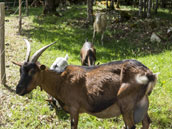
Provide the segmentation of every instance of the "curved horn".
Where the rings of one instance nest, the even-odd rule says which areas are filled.
[[[37,51],[36,51],[32,57],[30,62],[36,62],[41,55],[46,49],[52,45],[58,41],[56,41],[52,43],[43,47]]]
[[[26,39],[24,39],[25,43],[26,43],[27,49],[26,55],[25,62],[29,62],[30,54],[31,50],[30,46],[30,42]]]

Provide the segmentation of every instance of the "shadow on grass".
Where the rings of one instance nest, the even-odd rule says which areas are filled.
[[[16,93],[16,91],[9,86],[5,84],[4,86],[8,91],[12,93]]]
[[[153,28],[149,29],[145,26],[152,26],[146,23],[149,23],[144,21],[143,22],[138,19],[134,20],[130,20],[126,22],[110,24],[110,30],[107,30],[105,34],[104,46],[100,46],[100,36],[97,36],[94,45],[97,50],[97,54],[98,60],[109,60],[107,61],[122,59],[131,58],[135,58],[160,53],[166,50],[172,50],[172,45],[169,41],[165,39],[162,43],[151,43],[150,40],[151,33],[154,31],[158,31],[158,29],[167,29],[167,27],[162,28],[156,26],[160,26],[157,20],[151,24],[158,24]],[[23,30],[23,34],[26,36],[31,37],[37,41],[43,44],[47,44],[56,40],[59,42],[52,47],[48,50],[53,50],[67,51],[72,54],[78,57],[81,48],[86,38],[90,41],[92,40],[92,25],[86,27],[85,22],[87,14],[86,13],[86,6],[76,6],[72,6],[62,13],[63,15],[62,17],[52,16],[39,17],[35,17],[33,21],[33,28],[31,29]],[[30,15],[37,15],[41,12],[38,8],[31,11]],[[169,15],[168,13],[163,13],[167,18]],[[134,27],[129,27],[134,21]],[[124,30],[127,26],[129,30]],[[117,27],[113,27],[113,25],[116,26]],[[141,25],[146,24],[143,26]]]
[[[156,116],[155,114],[153,118],[152,116],[152,123],[153,125],[157,125],[159,127],[157,128],[163,129],[167,128],[172,127],[171,118],[169,117],[164,117],[162,116],[167,116],[172,113],[171,111],[165,110],[167,111],[162,111],[157,114],[159,116],[155,117]],[[162,117],[157,117],[160,116]]]

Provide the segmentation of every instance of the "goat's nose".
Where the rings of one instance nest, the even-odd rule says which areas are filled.
[[[19,85],[17,85],[16,90],[16,94],[20,94],[22,90],[22,87]]]

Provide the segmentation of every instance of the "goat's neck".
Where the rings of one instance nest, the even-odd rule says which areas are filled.
[[[46,71],[41,71],[40,74],[41,79],[39,83],[39,86],[49,94],[54,97],[57,98],[58,98],[58,92],[61,85],[62,81],[60,74],[57,73],[51,70],[44,70]]]

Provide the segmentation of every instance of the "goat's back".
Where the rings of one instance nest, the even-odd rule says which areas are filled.
[[[89,65],[94,65],[96,60],[96,50],[93,45],[93,44],[89,42],[85,42],[82,48],[81,49],[80,53],[81,61],[82,65],[88,65],[88,62],[91,63]]]
[[[116,103],[122,98],[127,98],[127,97],[140,99],[144,96],[150,81],[154,81],[153,74],[148,68],[139,62],[135,60],[124,60],[122,61],[116,61],[96,66],[77,66],[71,65],[67,66],[65,70],[62,74],[65,75],[69,82],[66,90],[69,90],[72,96],[75,96],[76,100],[77,101],[79,101],[81,107],[83,107],[83,111],[86,111],[92,113],[100,112],[106,109],[112,105]],[[139,79],[145,80],[141,78],[140,77],[144,76],[148,78],[148,79],[147,83],[141,81],[141,83],[137,80]],[[78,99],[77,94],[78,94],[83,94]],[[141,75],[138,79],[137,79],[137,75]],[[77,92],[76,94],[72,94],[74,92],[78,91]],[[133,103],[135,101],[131,99]],[[85,101],[80,101],[81,99]],[[70,91],[69,89],[68,89],[70,86]]]

